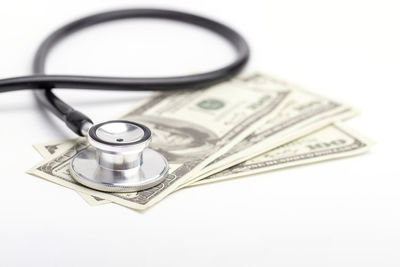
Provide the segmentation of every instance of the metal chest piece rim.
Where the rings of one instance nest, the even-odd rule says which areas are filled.
[[[93,189],[106,192],[133,192],[143,190],[155,186],[160,183],[165,179],[168,169],[168,161],[158,152],[148,148],[151,138],[151,131],[145,126],[141,124],[122,120],[115,120],[94,125],[88,130],[87,139],[91,146],[86,149],[79,152],[70,162],[70,172],[73,178],[79,183]]]

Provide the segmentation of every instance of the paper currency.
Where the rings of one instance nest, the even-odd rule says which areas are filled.
[[[215,174],[197,181],[192,184],[186,184],[185,187],[206,184],[241,177],[245,177],[256,174],[268,172],[275,170],[315,163],[324,161],[353,156],[364,153],[370,149],[372,142],[365,137],[357,133],[353,130],[339,123],[327,126],[313,133],[281,146],[259,156],[237,165]],[[44,149],[38,149],[43,157],[50,157],[53,146],[59,147],[67,142],[58,143],[48,144],[36,145]],[[82,197],[92,205],[97,205],[109,203],[109,201],[96,198],[82,193]]]
[[[347,157],[357,155],[366,152],[372,145],[371,141],[341,124],[334,124],[294,141],[279,147],[269,152],[210,176],[196,182],[191,185],[197,185],[209,183],[266,172],[279,169],[314,163],[334,159]]]
[[[272,90],[279,93],[286,92],[284,99],[278,103],[274,109],[268,113],[270,119],[256,120],[260,125],[253,133],[247,132],[248,136],[240,141],[232,142],[217,153],[207,157],[181,177],[178,182],[164,190],[169,193],[183,187],[219,181],[276,169],[289,167],[358,154],[367,150],[370,144],[367,140],[340,125],[332,125],[303,138],[298,138],[332,123],[354,116],[356,112],[351,107],[304,90],[292,85],[263,74],[252,74],[230,82],[229,86],[237,87],[243,90],[258,91]],[[77,139],[68,141],[40,144],[34,147],[46,158],[54,156],[46,161],[52,162],[51,175],[44,178],[64,184],[59,178],[69,177],[68,171],[63,164],[54,169],[55,158],[62,159],[68,161],[77,151],[86,147],[86,141]],[[132,200],[144,191],[132,194],[112,194],[100,193],[86,188],[75,188],[76,182],[74,186],[67,186],[76,190],[90,205],[97,205],[111,202],[115,202],[136,209],[145,209],[154,203],[140,205]],[[184,96],[180,93],[168,95],[171,103],[160,105],[155,111],[150,111],[151,116],[160,114],[171,120],[170,110],[179,111],[183,102],[197,101],[197,106],[206,109],[213,109],[221,105],[215,98],[209,98],[202,102],[191,92]],[[312,142],[319,142],[328,146],[341,145],[330,150],[336,152],[326,153],[322,151],[307,151],[307,143],[310,147]],[[148,119],[140,120],[134,110],[129,119],[147,124],[154,122]],[[363,144],[353,149],[347,150],[351,138],[355,138]],[[177,136],[184,140],[176,131],[170,137],[169,141],[174,140],[178,145]],[[141,105],[142,111],[149,112],[149,105],[147,101]],[[157,129],[161,132],[156,132],[156,136],[164,133],[168,134],[171,129]],[[47,164],[40,164],[38,168],[48,169]],[[162,146],[158,148],[164,155],[167,151]],[[33,168],[32,173],[41,176],[38,172]],[[291,89],[291,98],[286,97]],[[179,120],[188,120],[183,115]],[[157,130],[152,128],[158,125],[150,126],[153,132]],[[311,157],[307,157],[302,154],[315,155]],[[277,155],[285,155],[279,159]],[[193,135],[195,140],[199,136]],[[166,105],[168,112],[164,111]],[[167,139],[162,140],[167,144]],[[170,170],[170,175],[175,172]],[[173,115],[171,119],[176,119]],[[210,160],[214,155],[214,160]]]
[[[341,111],[336,112],[338,113],[327,115],[328,119],[323,117],[317,120],[308,127],[305,128],[307,129],[303,132],[307,132],[307,134],[303,134],[300,138],[308,135],[316,131],[326,127],[334,122],[339,123],[343,121],[356,115],[358,113],[351,108]],[[260,153],[249,155],[245,160],[240,162],[235,165],[230,165],[226,168],[221,168],[212,170],[207,173],[201,174],[195,182],[190,181],[185,184],[180,186],[179,189],[187,186],[191,186],[192,184],[196,183],[201,180],[219,173],[225,170],[230,169],[230,167],[235,166],[246,161],[250,159],[255,158],[271,151],[278,147],[280,147],[283,143],[268,150],[263,153],[259,154]],[[287,142],[283,144],[291,143],[293,141],[299,138],[294,138]]]
[[[332,123],[338,120],[336,115],[342,113],[339,119],[344,119],[346,113],[349,117],[354,115],[354,111],[348,106],[341,103],[304,90],[296,86],[286,83],[286,86],[292,89],[291,99],[284,109],[273,119],[264,124],[252,134],[246,138],[227,152],[202,169],[200,177],[205,177],[213,174],[244,161],[249,158],[270,150],[274,148]],[[256,73],[251,75],[245,76],[237,81],[242,87],[257,88],[262,88],[277,80],[265,74]]]
[[[34,147],[44,159],[50,158],[55,155],[67,150],[73,147],[76,142],[76,139],[69,139],[71,140],[67,140],[52,142],[37,144],[33,145]],[[110,201],[94,196],[93,196],[77,191],[77,192],[89,205],[94,206],[100,205],[103,204],[110,203]]]
[[[77,139],[69,139],[65,140],[52,142],[48,142],[39,144],[32,145],[44,159],[49,158],[52,156],[57,154],[70,148],[75,144]]]
[[[71,158],[79,151],[87,147],[87,142],[79,138],[73,146],[36,166],[30,170],[30,173],[78,191],[104,199],[135,209],[145,209],[156,203],[195,176],[202,168],[227,151],[267,121],[273,118],[287,100],[291,90],[281,83],[271,82],[268,86],[261,88],[244,88],[233,83],[223,84],[204,90],[192,92],[181,92],[157,95],[145,101],[120,118],[146,124],[153,131],[153,140],[150,147],[163,154],[167,159],[170,165],[170,170],[164,182],[152,188],[134,193],[105,193],[90,189],[75,182],[69,174],[68,165]]]
[[[204,168],[195,176],[184,184],[180,185],[179,188],[192,184],[196,181],[225,169],[238,163],[274,148],[329,124],[352,116],[356,113],[350,107],[339,102],[328,99],[266,75],[257,73],[245,76],[234,81],[242,88],[267,88],[279,84],[292,89],[290,100],[279,114],[264,124],[252,134],[219,158]],[[80,194],[89,204],[94,205],[108,203],[109,201],[81,193]],[[38,146],[37,150],[43,150],[44,146],[54,150],[55,144],[44,144]],[[67,148],[74,143],[64,142],[57,147]]]
[[[76,143],[76,139],[69,139],[71,140],[67,140],[37,144],[33,145],[34,147],[44,159],[49,158],[61,152],[71,148]],[[108,203],[111,201],[106,200],[77,191],[77,192],[89,205],[94,206]]]

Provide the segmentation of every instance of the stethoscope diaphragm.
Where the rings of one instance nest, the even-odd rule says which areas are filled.
[[[109,121],[91,126],[86,137],[91,146],[80,152],[73,158],[70,164],[70,172],[73,178],[81,184],[94,189],[107,192],[130,192],[143,190],[154,186],[160,183],[164,180],[168,170],[168,165],[167,161],[161,154],[154,150],[147,148],[151,139],[151,132],[146,126],[136,123],[128,121]]]

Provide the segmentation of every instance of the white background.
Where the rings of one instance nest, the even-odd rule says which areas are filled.
[[[0,78],[29,74],[33,55],[41,40],[58,26],[84,15],[110,9],[132,7],[155,7],[174,8],[209,16],[234,27],[248,39],[252,49],[252,58],[247,70],[259,70],[276,75],[322,94],[350,103],[361,111],[361,115],[346,123],[377,142],[370,153],[357,157],[275,172],[178,191],[143,214],[112,204],[90,208],[74,191],[24,173],[41,159],[31,144],[75,137],[60,122],[38,108],[30,91],[0,94],[0,164],[1,168],[0,217],[0,266],[267,266],[400,266],[400,199],[399,140],[400,6],[397,1],[253,1],[191,0],[174,1],[2,0],[0,10]],[[204,31],[174,23],[148,21],[125,22],[96,27],[78,34],[58,46],[49,62],[48,71],[52,73],[117,75],[130,76],[186,74],[206,70],[228,62],[233,54],[224,41]],[[76,107],[94,118],[98,122],[126,109],[145,94],[133,93],[70,91],[65,90],[58,93]]]

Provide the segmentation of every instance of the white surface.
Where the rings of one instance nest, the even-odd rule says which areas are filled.
[[[260,70],[277,75],[312,90],[350,103],[361,110],[361,115],[347,123],[378,143],[369,154],[353,158],[276,172],[183,190],[174,194],[143,214],[115,205],[90,207],[73,191],[23,173],[39,161],[40,157],[30,145],[74,136],[62,124],[39,110],[30,91],[0,94],[1,152],[0,266],[246,266],[400,266],[400,214],[399,125],[400,22],[398,1],[220,1],[212,0],[190,1],[98,1],[2,0],[0,11],[0,77],[29,74],[33,54],[40,41],[53,29],[79,16],[113,8],[147,6],[177,8],[213,17],[234,27],[245,35],[252,47],[252,58],[248,70]],[[97,28],[75,36],[59,46],[51,58],[49,68],[52,73],[72,73],[122,75],[183,74],[207,69],[230,60],[232,54],[224,42],[207,33],[173,23],[147,22],[118,23]],[[75,106],[100,121],[126,109],[144,94],[71,91],[59,93]]]

